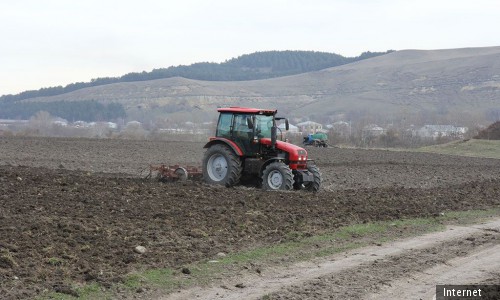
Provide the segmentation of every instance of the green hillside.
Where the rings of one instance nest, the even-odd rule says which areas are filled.
[[[460,141],[456,141],[444,144],[424,147],[417,150],[417,151],[437,153],[442,154],[463,156],[474,157],[493,158],[500,159],[500,141],[496,140],[490,140],[470,139],[472,140]]]

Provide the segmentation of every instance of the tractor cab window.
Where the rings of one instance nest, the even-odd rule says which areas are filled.
[[[245,138],[243,139],[248,139],[252,137],[252,131],[253,131],[249,126],[249,122],[253,122],[251,120],[251,116],[244,114],[240,115],[234,115],[234,125],[233,132],[235,136],[236,137]]]
[[[251,155],[255,149],[252,149],[251,141],[253,137],[253,128],[252,115],[246,114],[235,114],[233,119],[233,123],[232,140],[238,145],[245,155]]]
[[[258,137],[263,138],[271,138],[271,129],[273,125],[273,116],[259,115],[257,115],[256,118],[255,123],[256,133]]]
[[[222,113],[219,118],[216,135],[217,137],[221,137],[230,138],[231,125],[232,121],[232,114],[227,114]]]

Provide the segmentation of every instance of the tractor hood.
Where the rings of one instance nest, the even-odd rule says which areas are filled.
[[[307,151],[304,149],[296,145],[289,143],[281,141],[276,141],[276,148],[285,152],[289,153],[289,160],[292,161],[307,160]],[[260,138],[260,143],[264,145],[271,146],[272,142],[270,138]]]

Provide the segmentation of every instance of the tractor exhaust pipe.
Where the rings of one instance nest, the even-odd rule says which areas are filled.
[[[274,150],[275,148],[275,147],[277,139],[277,128],[276,126],[272,126],[271,129],[271,145]]]

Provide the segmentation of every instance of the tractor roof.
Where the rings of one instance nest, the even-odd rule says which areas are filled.
[[[230,107],[228,108],[219,108],[218,111],[219,112],[242,113],[255,114],[273,115],[278,111],[275,109],[260,109],[256,108],[238,107]]]

